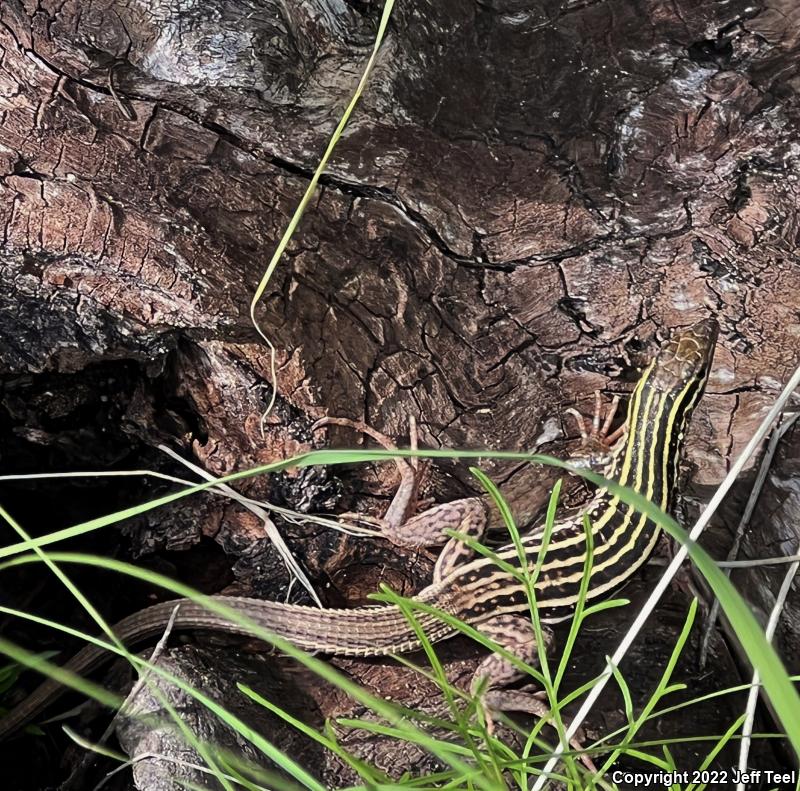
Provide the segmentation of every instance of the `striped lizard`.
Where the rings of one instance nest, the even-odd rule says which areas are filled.
[[[433,581],[414,598],[472,625],[527,663],[535,664],[538,655],[524,583],[490,559],[475,556],[463,541],[446,536],[447,529],[479,539],[498,517],[485,498],[474,496],[434,506],[412,517],[407,514],[415,495],[414,478],[407,474],[384,520],[389,537],[400,544],[445,544],[434,570]],[[599,461],[605,475],[639,492],[666,511],[670,506],[676,486],[678,462],[688,421],[705,388],[719,328],[712,318],[675,332],[642,373],[629,400],[625,429],[604,437],[612,421],[607,419],[601,433],[596,415],[592,436],[582,430],[595,464]],[[583,517],[588,514],[593,536],[593,561],[587,596],[589,600],[609,595],[643,566],[658,541],[658,525],[601,487],[587,505],[555,523],[535,584],[537,605],[543,625],[568,618],[576,606],[587,551]],[[304,649],[335,655],[368,657],[412,651],[420,647],[418,636],[396,605],[373,605],[351,609],[321,609],[241,597],[218,597],[224,603],[262,627]],[[113,629],[126,646],[160,636],[173,615],[175,628],[248,634],[248,630],[188,599],[155,604],[124,618]],[[480,663],[474,675],[473,690],[482,678],[488,681],[483,704],[490,710],[522,710],[540,714],[543,705],[529,693],[502,689],[523,675],[516,666],[499,654],[491,654]],[[0,721],[0,740],[36,717],[64,690],[55,680],[47,680]],[[95,645],[87,645],[64,666],[73,673],[86,674],[110,656]],[[419,612],[418,620],[431,642],[454,636],[456,630],[431,613]],[[542,544],[541,526],[522,537],[528,564],[536,564]],[[507,564],[520,566],[516,548],[508,545],[496,552]],[[333,417],[320,422],[355,425],[386,444],[386,438],[362,425]]]

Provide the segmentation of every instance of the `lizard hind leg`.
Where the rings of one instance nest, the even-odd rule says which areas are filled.
[[[433,580],[437,583],[458,565],[472,559],[474,552],[459,539],[450,538],[445,531],[452,530],[480,541],[489,525],[487,508],[482,498],[470,497],[436,505],[416,515],[412,515],[415,507],[420,473],[416,459],[400,457],[394,460],[400,473],[401,482],[383,518],[378,520],[384,536],[396,545],[415,548],[420,547],[444,546],[435,566]],[[316,422],[311,429],[315,430],[326,425],[337,425],[352,428],[371,437],[387,450],[397,450],[396,446],[390,438],[362,422],[345,418],[326,417]],[[412,418],[410,430],[412,448],[416,449],[416,425]]]
[[[441,537],[443,535],[446,542],[435,564],[433,575],[433,582],[438,583],[461,565],[470,562],[475,556],[474,550],[460,538],[446,536],[443,531],[449,529],[464,535],[476,541],[481,541],[487,531],[489,523],[489,511],[486,503],[481,497],[469,497],[435,506],[419,515],[416,519],[426,518]]]
[[[494,728],[494,717],[497,713],[507,711],[519,711],[528,713],[542,719],[549,719],[553,714],[542,698],[543,692],[533,693],[526,690],[508,689],[504,688],[526,676],[525,672],[499,653],[492,653],[480,663],[473,676],[470,689],[473,696],[486,680],[488,684],[480,702],[490,734]],[[529,619],[519,615],[505,614],[495,616],[479,624],[478,628],[483,634],[496,642],[525,663],[535,666],[539,664],[538,647],[533,627]],[[570,741],[570,746],[580,755],[580,759],[590,771],[597,771],[578,738],[574,737]],[[552,645],[553,636],[550,629],[542,625],[546,649]]]
[[[401,480],[392,500],[383,517],[378,521],[390,540],[394,540],[393,535],[412,515],[417,505],[417,494],[424,469],[415,457],[397,457],[393,459]],[[392,439],[362,421],[336,417],[323,417],[312,425],[312,432],[329,425],[333,425],[351,428],[374,439],[380,446],[387,450],[399,450]],[[409,417],[409,425],[410,445],[413,450],[417,450],[417,434],[415,418]]]

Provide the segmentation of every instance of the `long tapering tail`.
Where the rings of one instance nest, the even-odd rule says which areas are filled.
[[[288,641],[302,649],[336,655],[369,657],[411,651],[421,647],[416,632],[397,606],[372,606],[353,609],[321,609],[241,597],[212,597],[218,602],[226,606],[264,630]],[[129,648],[162,635],[174,613],[173,630],[209,631],[252,636],[254,631],[244,623],[238,623],[190,599],[181,599],[152,605],[125,618],[112,628],[121,642]],[[34,719],[67,689],[57,681],[49,678],[0,720],[0,741],[17,731]],[[97,645],[89,644],[64,665],[64,669],[81,676],[92,672],[114,655]],[[417,613],[417,619],[429,638],[436,641],[451,635],[454,631],[434,615]],[[439,591],[432,586],[418,597],[420,601],[441,606]]]

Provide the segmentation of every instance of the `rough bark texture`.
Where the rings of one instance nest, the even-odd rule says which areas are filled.
[[[389,434],[405,436],[408,415],[416,416],[424,445],[564,451],[571,429],[558,421],[561,410],[600,387],[621,392],[661,330],[714,312],[723,327],[713,375],[691,429],[688,466],[694,486],[717,484],[798,361],[800,269],[795,251],[797,230],[800,11],[792,0],[550,2],[436,0],[399,3],[368,90],[259,309],[260,321],[279,350],[278,402],[262,436],[258,422],[269,398],[269,356],[248,322],[249,299],[367,60],[381,8],[354,0],[152,2],[148,0],[1,0],[0,21],[0,360],[3,379],[0,412],[5,470],[170,467],[153,448],[162,441],[184,450],[217,475],[282,458],[312,446],[311,421],[325,414],[361,417]],[[126,526],[132,552],[211,591],[228,585],[270,597],[285,595],[286,574],[255,520],[219,500],[199,499]],[[360,601],[381,579],[405,593],[423,584],[430,560],[311,528],[289,527],[291,544],[332,605]],[[304,511],[333,511],[359,504],[353,494],[387,495],[393,482],[385,471],[351,473],[312,470],[248,482],[245,490]],[[50,529],[146,499],[155,487],[137,482],[49,490],[61,505],[7,485],[5,497],[27,523]],[[428,479],[426,493],[445,500],[472,486],[464,470],[440,467]],[[758,528],[796,546],[796,519]],[[403,696],[397,671],[383,667],[382,685]],[[797,597],[783,643],[797,645]],[[486,465],[499,479],[533,473]],[[719,678],[730,681],[729,659],[720,659]],[[357,438],[341,433],[333,441],[352,445]],[[545,500],[548,477],[535,470]]]

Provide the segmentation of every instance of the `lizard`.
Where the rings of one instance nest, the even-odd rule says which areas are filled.
[[[432,582],[413,598],[468,623],[526,663],[537,664],[538,649],[530,619],[530,605],[523,581],[493,560],[473,553],[465,542],[447,534],[450,530],[479,540],[497,519],[496,509],[484,497],[474,496],[435,505],[416,515],[408,516],[409,504],[415,498],[413,475],[406,475],[383,521],[391,539],[399,543],[445,545],[434,569]],[[629,398],[625,428],[602,438],[596,413],[592,433],[580,429],[589,447],[589,464],[600,464],[604,475],[639,492],[663,510],[668,510],[676,492],[679,460],[689,419],[706,386],[719,329],[712,317],[675,331],[644,369]],[[539,559],[543,535],[541,524],[523,535],[522,541],[528,566],[540,565],[535,583],[536,603],[547,642],[551,639],[550,625],[570,617],[577,603],[587,550],[584,518],[588,515],[594,552],[586,600],[607,596],[629,579],[649,558],[660,534],[657,524],[601,486],[586,505],[556,521],[543,557]],[[419,637],[398,606],[377,604],[349,609],[327,609],[233,596],[219,596],[219,600],[267,630],[301,648],[330,655],[366,657],[406,653],[420,648]],[[208,631],[249,635],[248,630],[188,598],[153,604],[121,620],[112,628],[123,644],[131,645],[160,636],[172,618],[173,629]],[[542,704],[535,695],[505,688],[523,675],[519,667],[497,652],[479,662],[470,689],[483,689],[484,705],[493,710],[520,710],[542,715]],[[0,740],[19,730],[48,707],[65,688],[49,678],[0,720]],[[110,657],[100,646],[87,645],[63,666],[75,674],[87,674]],[[431,642],[447,639],[458,631],[429,611],[417,613],[418,622]],[[387,445],[388,439],[362,424],[340,418],[325,418],[317,423],[355,425]],[[516,548],[510,544],[496,551],[500,559],[513,567],[521,564]],[[608,416],[602,429],[606,433],[612,421]]]

